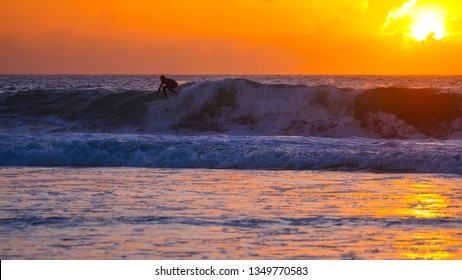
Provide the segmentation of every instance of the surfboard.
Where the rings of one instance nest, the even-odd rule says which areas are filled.
[[[144,104],[148,105],[160,103],[165,100],[167,100],[165,99],[163,100],[156,100],[151,102],[147,102]]]
[[[155,92],[151,94],[155,95],[154,96],[154,100],[147,102],[144,103],[147,104],[154,104],[162,102],[174,97],[178,95],[178,94],[173,93],[169,92],[167,92],[167,96],[165,98],[163,92],[160,92],[158,95],[157,92]]]

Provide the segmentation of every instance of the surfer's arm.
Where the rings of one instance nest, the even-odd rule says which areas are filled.
[[[162,82],[159,87],[158,92],[157,90],[157,94],[159,94],[161,89],[164,84],[163,82]]]

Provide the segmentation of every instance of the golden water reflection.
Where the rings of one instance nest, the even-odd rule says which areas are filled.
[[[446,196],[436,193],[418,193],[403,198],[404,207],[397,210],[397,214],[405,216],[409,216],[417,218],[437,218],[448,217],[452,214],[446,210],[450,202]]]
[[[17,219],[23,227],[13,228],[14,233],[3,237],[0,254],[8,258],[7,252],[26,258],[115,259],[122,258],[145,259],[399,259],[462,259],[462,235],[461,231],[462,203],[462,177],[412,174],[380,174],[336,172],[141,169],[102,168],[86,169],[24,169],[0,169],[0,217],[6,220]],[[37,216],[39,223],[48,217],[59,217],[73,225],[60,224],[60,219],[54,219],[55,225],[40,224],[36,226],[22,217]]]
[[[460,247],[460,241],[453,237],[458,235],[453,229],[448,231],[415,232],[415,233],[408,235],[399,236],[392,246],[399,251],[399,258],[412,259],[435,260],[456,259],[461,259],[461,253],[454,249],[459,245]]]

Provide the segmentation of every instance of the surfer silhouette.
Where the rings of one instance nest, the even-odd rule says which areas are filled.
[[[178,87],[178,84],[174,79],[168,78],[167,79],[164,75],[160,76],[161,83],[158,90],[157,94],[159,94],[161,90],[162,89],[165,99],[167,96],[167,90],[169,90],[169,91],[177,94],[176,90],[174,89]]]

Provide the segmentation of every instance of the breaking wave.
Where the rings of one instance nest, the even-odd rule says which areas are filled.
[[[149,91],[92,89],[66,90],[35,90],[0,93],[0,132],[95,132],[124,133],[133,132],[146,134],[175,133],[185,134],[210,133],[249,135],[315,136],[340,138],[357,136],[362,137],[392,139],[413,139],[434,138],[441,139],[462,138],[462,94],[434,89],[396,88],[353,89],[337,88],[333,86],[315,86],[276,84],[264,84],[244,79],[224,79],[217,81],[209,81],[181,86],[179,94],[165,100]]]
[[[424,173],[449,173],[462,174],[462,140],[437,140],[433,139],[413,140],[395,140],[360,138],[349,138],[351,139],[287,136],[250,136],[216,135],[188,136],[128,134],[98,134],[58,133],[56,134],[0,134],[0,166],[70,166],[93,167],[137,167],[182,168],[286,170],[317,170]]]

